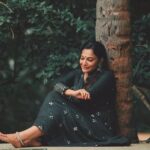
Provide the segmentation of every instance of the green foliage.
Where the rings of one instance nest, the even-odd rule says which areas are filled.
[[[68,6],[59,7],[49,1],[44,1],[40,0],[32,2],[25,0],[21,1],[17,0],[8,0],[6,6],[8,7],[3,8],[0,18],[0,26],[1,28],[0,33],[1,37],[1,41],[2,50],[7,50],[7,56],[3,57],[5,64],[10,60],[14,61],[14,67],[16,75],[16,80],[21,80],[23,75],[33,72],[43,71],[43,66],[47,63],[47,59],[51,59],[51,56],[56,55],[61,53],[60,57],[64,58],[65,61],[67,56],[66,54],[70,55],[78,50],[79,46],[83,41],[94,37],[94,26],[95,22],[91,20],[89,21],[81,18],[79,14],[76,17]],[[1,77],[9,76],[4,68],[1,72]],[[53,57],[53,61],[55,62],[55,58],[57,62],[57,57]],[[12,72],[9,65],[7,69]],[[69,62],[66,63],[66,67]],[[59,63],[56,65],[59,67]],[[49,76],[53,78],[55,76]],[[61,68],[61,62],[60,65]]]
[[[135,84],[146,87],[150,87],[150,52],[150,18],[150,14],[146,15],[145,15],[141,18],[135,21],[133,25],[133,42],[134,46],[133,61],[133,80]]]
[[[48,79],[53,77],[54,76],[55,78],[59,76],[64,73],[64,72],[68,70],[75,69],[78,67],[78,59],[79,61],[78,54],[75,52],[73,52],[63,56],[60,54],[54,55],[56,54],[49,55],[48,60],[48,61],[47,65],[43,71],[38,74],[37,75],[38,78],[42,78],[44,82],[45,85],[48,81]]]
[[[95,36],[95,1],[81,1],[75,0],[71,1],[65,0],[38,0],[34,1],[24,0],[4,0],[0,2],[0,87],[0,114],[4,114],[4,116],[10,116],[6,118],[0,115],[1,122],[0,127],[4,127],[4,130],[14,130],[23,128],[31,123],[45,95],[50,89],[50,81],[58,77],[62,73],[75,68],[78,66],[78,51],[81,44]],[[8,124],[13,124],[14,126],[9,127]]]
[[[132,28],[133,28],[133,58],[133,83],[136,85],[144,87],[149,89],[150,87],[150,45],[150,14],[146,15],[144,15],[144,16],[134,21]],[[150,130],[149,126],[150,124],[149,116],[150,112],[145,106],[142,101],[138,97],[134,96],[133,100],[134,100],[135,111],[135,115],[136,125],[138,129],[138,131],[145,132],[149,132]],[[146,94],[145,96],[147,100],[148,100],[148,95]],[[149,101],[146,102],[150,103],[149,102]]]

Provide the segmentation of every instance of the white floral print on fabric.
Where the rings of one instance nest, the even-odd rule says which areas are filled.
[[[96,115],[99,116],[102,114],[99,112],[97,112]]]
[[[91,117],[94,118],[96,116],[93,114],[91,114]]]
[[[76,125],[74,128],[73,126],[73,131],[78,131],[78,127]]]
[[[79,119],[79,115],[77,114],[74,116],[78,119]]]
[[[65,115],[69,112],[67,110],[64,110],[64,115]]]
[[[52,116],[49,116],[50,119],[54,119],[54,116],[50,115]]]
[[[92,122],[95,123],[97,122],[96,119],[92,119]]]
[[[68,139],[67,142],[68,145],[71,143]]]
[[[50,103],[48,104],[52,106],[54,103],[52,102],[48,102]]]

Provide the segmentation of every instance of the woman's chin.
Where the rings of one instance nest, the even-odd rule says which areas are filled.
[[[85,73],[89,73],[91,71],[83,69],[82,68],[82,72]]]

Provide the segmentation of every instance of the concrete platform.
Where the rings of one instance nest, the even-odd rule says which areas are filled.
[[[133,144],[130,146],[122,146],[114,147],[116,146],[112,147],[33,147],[19,148],[15,148],[10,144],[0,144],[0,150],[150,150],[150,144]]]

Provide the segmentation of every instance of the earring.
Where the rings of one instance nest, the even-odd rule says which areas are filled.
[[[99,63],[97,67],[97,71],[101,71],[101,63]]]

